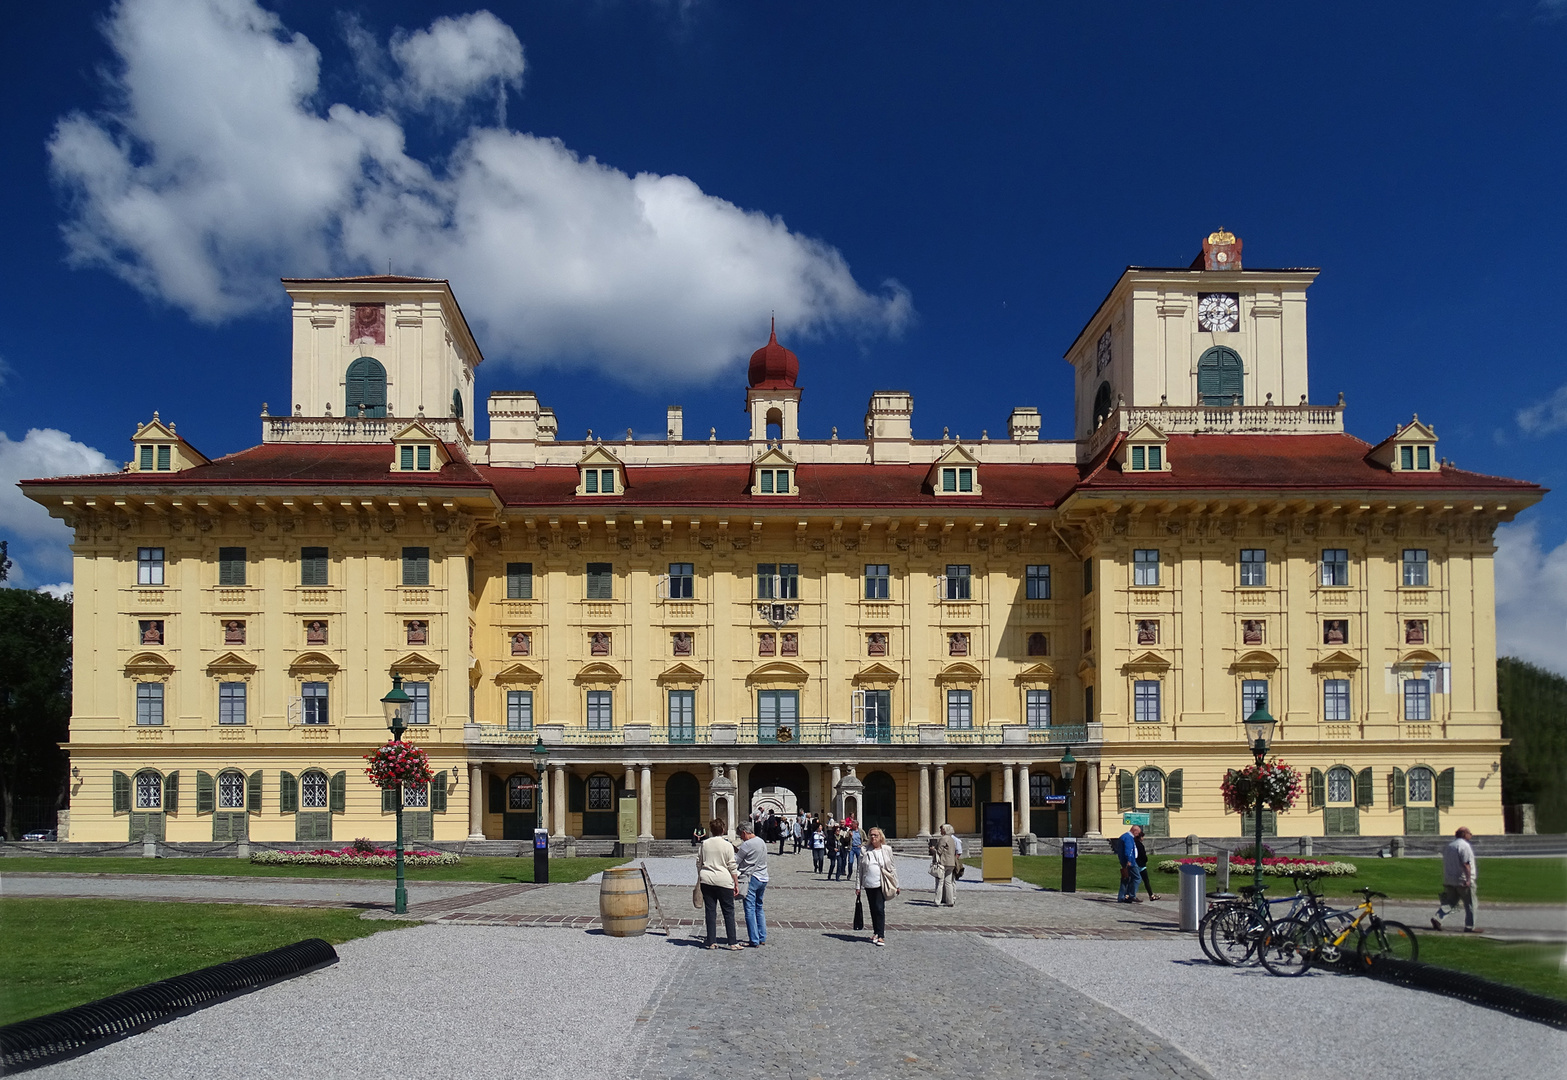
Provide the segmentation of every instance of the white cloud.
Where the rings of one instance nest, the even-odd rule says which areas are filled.
[[[70,531],[63,523],[50,517],[44,508],[23,495],[16,482],[26,479],[118,471],[119,465],[94,448],[72,440],[67,433],[53,429],[32,429],[19,441],[13,441],[0,431],[0,538],[10,541],[10,556],[16,564],[12,569],[8,583],[22,585],[71,571]]]
[[[1536,522],[1500,526],[1497,531],[1496,574],[1498,654],[1518,657],[1567,676],[1567,541],[1546,552],[1541,544]]]
[[[110,20],[108,35],[121,63],[112,110],[96,118],[77,113],[60,120],[49,146],[54,174],[74,202],[64,233],[76,264],[100,266],[202,320],[217,321],[279,301],[277,276],[357,271],[393,264],[398,271],[451,278],[489,353],[530,363],[597,367],[634,381],[704,380],[757,347],[764,314],[773,310],[794,340],[831,332],[897,333],[912,315],[908,292],[890,280],[875,295],[861,288],[837,249],[791,231],[783,221],[706,194],[686,177],[628,173],[574,153],[558,140],[497,128],[472,127],[444,156],[439,172],[406,154],[400,121],[338,104],[318,109],[320,53],[252,0],[122,0]],[[522,47],[505,23],[482,11],[393,39],[405,80],[395,93],[376,85],[362,32],[349,27],[360,75],[382,99],[440,102],[515,84],[522,74]]]
[[[73,595],[74,589],[72,582],[67,581],[63,582],[42,585],[37,587],[34,591],[47,594],[57,599],[67,599]]]
[[[1527,435],[1542,435],[1549,434],[1567,427],[1567,385],[1557,389],[1551,397],[1530,407],[1517,411],[1516,419],[1519,426]],[[1567,6],[1567,0],[1562,1]]]

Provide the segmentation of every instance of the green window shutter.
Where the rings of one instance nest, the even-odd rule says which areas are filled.
[[[385,812],[395,813],[397,809],[397,798],[400,788],[382,788],[382,811]]]
[[[215,785],[212,775],[202,771],[197,771],[197,780],[196,809],[198,814],[211,813],[215,810]]]
[[[443,812],[447,811],[448,794],[447,789],[448,773],[444,771],[438,771],[434,776],[431,787],[431,810],[435,812]]]
[[[1325,774],[1319,769],[1313,768],[1309,770],[1307,790],[1308,796],[1308,810],[1314,810],[1325,805]]]
[[[1450,808],[1454,805],[1455,789],[1455,769],[1450,767],[1438,774],[1436,787],[1437,805],[1441,808]]]
[[[1374,804],[1374,775],[1371,767],[1361,769],[1356,777],[1356,807],[1362,809],[1371,808]]]
[[[1166,838],[1170,835],[1169,822],[1169,810],[1164,808],[1149,810],[1149,823],[1146,835],[1151,838]]]
[[[1277,836],[1277,812],[1270,810],[1264,810],[1262,820],[1264,838]],[[1242,813],[1242,838],[1255,839],[1256,821],[1253,810]]]
[[[1406,796],[1407,788],[1406,778],[1404,770],[1395,767],[1390,776],[1390,806],[1395,808],[1404,807],[1407,800]]]
[[[1324,831],[1326,836],[1359,836],[1358,819],[1358,809],[1354,807],[1327,807],[1324,811]]]
[[[1404,811],[1404,832],[1409,835],[1436,835],[1440,833],[1440,811],[1435,807],[1406,807]]]
[[[414,448],[410,445],[405,445],[400,448],[400,468],[404,471],[414,471]]]
[[[163,809],[165,813],[178,813],[179,785],[179,773],[175,771],[166,775],[164,783],[164,798]]]
[[[585,812],[585,783],[582,778],[574,774],[568,774],[568,812]]]
[[[418,469],[428,471],[431,467],[431,451],[429,445],[421,445],[417,447]]]
[[[1117,809],[1123,811],[1135,807],[1135,778],[1132,773],[1124,769],[1117,772]]]
[[[1183,806],[1183,770],[1179,769],[1170,772],[1166,778],[1166,791],[1165,806],[1171,810],[1180,810]],[[1168,835],[1167,831],[1164,835]]]
[[[251,813],[259,813],[262,808],[262,772],[258,770],[248,775],[247,780],[246,810]]]
[[[246,549],[242,547],[220,547],[219,552],[219,585],[226,587],[243,587],[246,583]]]
[[[428,844],[433,842],[433,821],[431,812],[426,811],[405,812],[405,831],[409,842],[416,844]]]
[[[282,772],[280,776],[279,799],[281,813],[287,814],[296,813],[298,809],[298,785],[297,778],[289,772]]]
[[[233,838],[232,814],[215,814],[213,818],[212,842],[231,842]]]
[[[489,779],[489,790],[488,813],[502,813],[506,811],[507,800],[506,781],[500,777],[491,775]]]
[[[345,812],[346,804],[346,771],[340,771],[331,777],[329,783],[329,807],[332,812],[341,813]]]
[[[112,800],[114,813],[129,812],[131,805],[131,787],[129,775],[115,770],[112,779]]]

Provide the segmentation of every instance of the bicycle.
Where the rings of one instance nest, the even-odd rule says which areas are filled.
[[[1264,896],[1266,886],[1242,886],[1238,898],[1222,900],[1212,906],[1198,925],[1199,943],[1212,961],[1225,965],[1238,966],[1258,959],[1258,947],[1275,924],[1295,917],[1307,910],[1310,893],[1302,888],[1302,881],[1309,881],[1312,875],[1295,874],[1290,877],[1297,883],[1294,896],[1269,899]],[[1271,918],[1270,906],[1290,904],[1288,911],[1277,920]]]
[[[1352,909],[1330,909],[1314,893],[1307,910],[1273,926],[1261,950],[1261,963],[1275,975],[1298,976],[1316,964],[1341,962],[1346,956],[1345,943],[1356,934],[1354,954],[1356,968],[1364,969],[1383,956],[1412,961],[1418,959],[1418,942],[1413,931],[1404,923],[1383,918],[1375,913],[1373,898],[1388,899],[1387,895],[1362,886],[1363,900]]]

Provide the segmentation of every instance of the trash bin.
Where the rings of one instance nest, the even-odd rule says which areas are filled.
[[[1207,875],[1205,866],[1183,863],[1180,867],[1180,877],[1177,904],[1179,923],[1179,929],[1184,932],[1196,932],[1203,913],[1203,903],[1206,891]]]

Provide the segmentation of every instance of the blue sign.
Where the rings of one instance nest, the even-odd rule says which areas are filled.
[[[1050,806],[1064,806],[1068,801],[1069,797],[1066,795],[1048,795],[1043,797],[1045,805]]]

